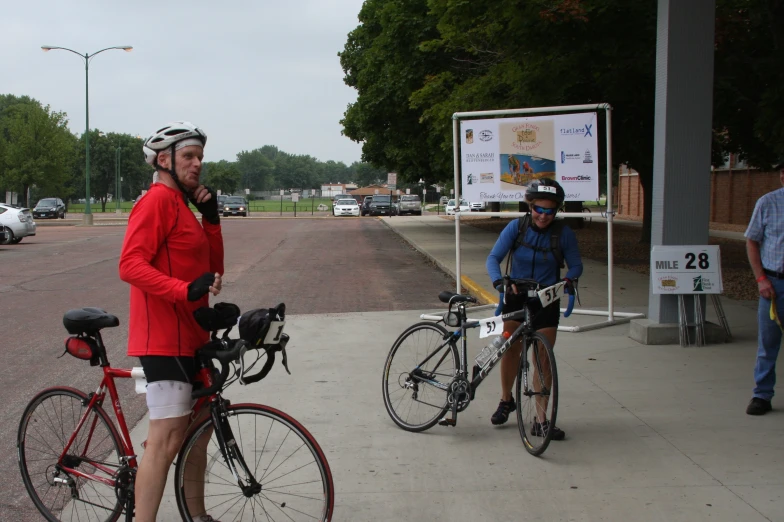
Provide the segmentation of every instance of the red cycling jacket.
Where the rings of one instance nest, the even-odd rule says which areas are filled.
[[[221,227],[203,220],[201,225],[185,202],[182,193],[157,182],[134,206],[130,215],[119,263],[119,277],[131,285],[128,348],[128,356],[193,356],[195,351],[209,340],[209,334],[198,325],[191,312],[202,306],[209,306],[209,294],[194,302],[187,301],[187,287],[194,280],[206,272],[224,274],[224,254]]]

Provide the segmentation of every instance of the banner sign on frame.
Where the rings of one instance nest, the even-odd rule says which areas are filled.
[[[526,187],[533,181],[544,178],[554,179],[560,183],[565,191],[567,201],[599,200],[597,117],[596,112],[559,115],[471,120],[460,121],[462,183],[461,194],[467,201],[523,201]]]

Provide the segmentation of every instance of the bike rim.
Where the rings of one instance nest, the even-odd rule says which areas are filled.
[[[530,345],[524,352],[525,359],[521,359],[516,386],[516,390],[518,426],[526,450],[533,455],[541,455],[547,448],[552,438],[552,432],[548,428],[555,425],[557,416],[558,390],[557,371],[552,351],[542,344],[540,336],[534,336]]]
[[[429,427],[442,417],[447,407],[447,391],[427,381],[434,380],[446,385],[456,376],[458,363],[451,345],[444,345],[436,355],[423,364],[424,360],[435,350],[444,343],[444,331],[431,324],[425,324],[406,333],[398,341],[388,359],[384,371],[383,388],[385,403],[392,419],[403,427],[411,429]],[[419,372],[413,372],[417,367]]]
[[[252,492],[247,496],[240,488],[222,454],[215,433],[211,433],[207,447],[204,478],[204,501],[206,512],[216,520],[311,521],[330,521],[334,500],[331,473],[323,453],[314,439],[302,426],[286,415],[270,408],[236,406],[229,409],[228,421],[234,436],[235,443],[232,447],[237,449],[260,486],[260,490]],[[195,451],[200,436],[213,431],[209,418],[189,439],[180,457],[184,465],[178,465],[178,502],[185,521],[200,513],[190,513],[187,503],[194,490],[185,491],[188,481],[186,474],[195,472],[187,458]],[[244,484],[249,482],[235,453],[231,460]]]
[[[59,390],[53,393],[44,394],[33,402],[26,412],[19,430],[19,460],[25,485],[36,506],[47,519],[66,522],[75,521],[105,521],[116,520],[122,511],[122,507],[115,493],[114,487],[95,480],[90,480],[73,475],[57,467],[58,460],[68,440],[73,433],[85,409],[80,394],[64,390]],[[119,468],[120,446],[107,418],[94,409],[83,425],[67,455],[67,461],[63,462],[67,467],[102,479],[113,480],[112,476]]]

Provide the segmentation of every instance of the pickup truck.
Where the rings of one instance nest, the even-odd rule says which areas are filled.
[[[399,200],[398,211],[400,215],[409,214],[422,215],[422,208],[419,196],[417,195],[401,195]]]

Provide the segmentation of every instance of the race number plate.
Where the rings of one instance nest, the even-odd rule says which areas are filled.
[[[556,284],[539,291],[538,295],[541,301],[542,307],[544,308],[563,296],[566,283],[562,281],[562,282]]]
[[[485,338],[491,336],[500,335],[503,331],[503,323],[502,316],[495,316],[489,318],[480,320],[480,338]]]
[[[262,344],[276,344],[280,342],[280,337],[284,329],[285,321],[272,321],[269,329]]]

